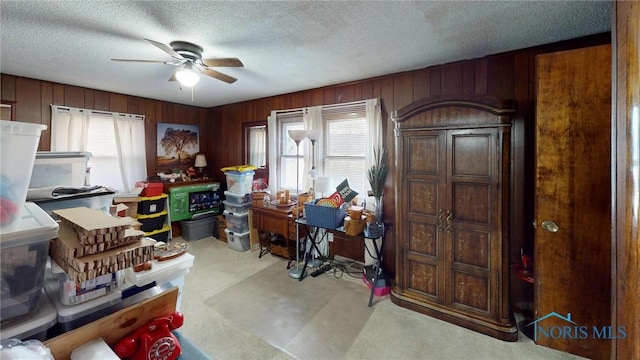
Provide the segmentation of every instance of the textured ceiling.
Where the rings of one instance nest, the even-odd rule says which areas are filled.
[[[595,1],[477,1],[467,2],[445,1],[256,1],[11,1],[1,0],[0,5],[0,69],[2,73],[203,107],[208,107],[320,87],[461,60],[610,31],[612,3]],[[219,71],[237,78],[237,82],[230,84],[205,76],[194,88],[181,90],[178,83],[167,81],[177,67],[161,64],[112,62],[111,58],[171,60],[169,56],[143,39],[150,39],[167,44],[175,40],[194,42],[204,48],[203,58],[237,57],[245,64],[244,68],[215,68]]]

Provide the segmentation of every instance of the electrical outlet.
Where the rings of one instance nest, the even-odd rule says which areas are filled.
[[[334,240],[334,235],[333,233],[329,233],[328,236],[328,240],[329,242],[333,242]]]

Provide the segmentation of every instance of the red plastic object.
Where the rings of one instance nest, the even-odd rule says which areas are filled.
[[[180,327],[184,321],[184,317],[179,311],[169,316],[156,319],[150,323],[138,329],[130,336],[126,337],[118,342],[114,348],[115,353],[122,359],[133,360],[175,360],[181,355],[181,347],[176,337],[172,334],[170,330]]]
[[[146,183],[143,191],[142,192],[141,196],[145,197],[149,197],[160,196],[163,192],[163,184],[161,183]]]
[[[391,288],[390,286],[386,286],[384,287],[376,287],[374,291],[374,295],[379,297],[387,295],[390,293]],[[372,285],[372,283],[367,279],[366,275],[363,275],[362,280],[363,278],[363,281],[368,287],[371,291]]]
[[[511,266],[512,272],[513,270],[517,277],[526,282],[531,283],[535,283],[534,274],[532,270],[523,268],[522,265],[518,264],[512,264]]]

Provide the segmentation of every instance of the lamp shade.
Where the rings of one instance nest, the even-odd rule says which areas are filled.
[[[321,134],[321,130],[319,129],[309,129],[311,130],[307,130],[307,138],[312,141],[314,141],[318,140]]]
[[[315,185],[315,189],[316,193],[328,193],[332,192],[331,185],[331,178],[329,177],[318,177],[316,180]]]
[[[191,87],[195,85],[199,81],[200,77],[193,69],[193,63],[187,62],[184,66],[175,73],[176,79],[183,85],[187,87]]]
[[[206,167],[207,165],[207,163],[206,158],[204,154],[197,154],[196,157],[194,166],[199,168]]]
[[[307,130],[301,130],[293,129],[289,129],[288,132],[289,137],[291,137],[294,141],[298,142],[304,140],[307,136]]]

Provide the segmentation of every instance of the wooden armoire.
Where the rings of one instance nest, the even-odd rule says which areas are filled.
[[[515,108],[514,103],[491,98],[451,98],[439,97],[423,99],[410,104],[392,114],[395,127],[396,171],[395,175],[396,195],[395,235],[396,239],[396,281],[391,293],[391,299],[395,304],[507,341],[517,341],[517,328],[510,310],[508,253],[510,213],[510,144],[511,116]]]

